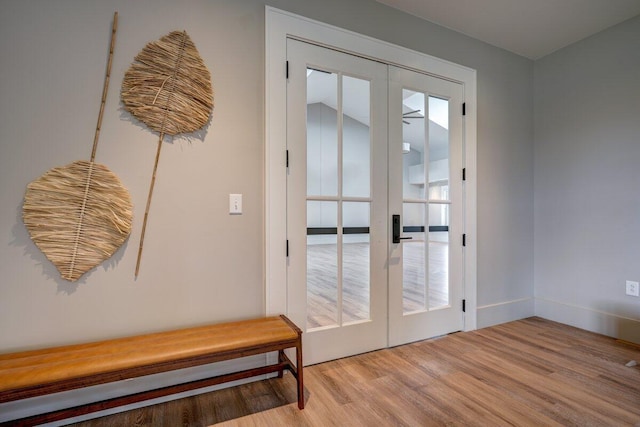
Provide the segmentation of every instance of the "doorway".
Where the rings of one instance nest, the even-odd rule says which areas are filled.
[[[266,7],[266,262],[266,314],[286,313],[304,329],[306,364],[347,355],[347,343],[366,341],[355,353],[419,339],[414,333],[440,334],[439,330],[429,330],[420,318],[460,310],[463,301],[467,308],[455,330],[473,330],[476,326],[476,213],[475,71],[467,68],[273,8]],[[345,69],[308,58],[304,66],[297,93],[303,93],[301,113],[307,115],[307,77],[335,74],[343,90],[362,80],[370,83],[371,120],[386,108],[387,121],[384,145],[376,142],[379,134],[371,130],[369,159],[371,192],[368,196],[349,192],[359,190],[341,178],[342,192],[329,195],[307,187],[307,154],[288,152],[295,142],[288,124],[294,116],[289,116],[288,99],[294,65],[287,62],[290,39],[317,45],[342,54],[359,52],[353,57],[375,63],[386,69],[386,101],[378,103],[380,96],[375,88],[379,78],[358,70]],[[445,132],[450,141],[459,137],[462,147],[450,146],[447,162],[433,147],[424,148],[410,142],[408,152],[403,155],[404,141],[402,117],[410,103],[401,101],[415,93],[424,95],[424,119],[405,117],[406,121],[423,122],[424,135],[432,141],[446,126],[430,128],[431,116],[440,101],[446,101],[451,120],[462,125],[450,127]],[[331,262],[317,263],[331,268],[334,285],[330,287],[333,305],[318,304],[328,312],[319,312],[316,321],[307,316],[309,292],[306,273],[323,254],[308,255],[308,249],[320,249],[324,244]],[[400,75],[401,91],[392,91],[395,68],[453,85],[458,92],[452,93],[422,86],[424,82],[408,83]],[[350,330],[353,326],[368,331],[327,340],[320,347],[330,349],[329,354],[317,358],[308,337],[322,337],[332,330]],[[460,282],[461,286],[438,297],[436,282],[422,279],[438,277]],[[344,123],[363,123],[351,116],[357,113],[340,110],[336,99],[332,115]],[[449,177],[434,180],[432,162],[449,163]],[[393,244],[393,215],[400,215],[400,237],[414,237]],[[368,300],[352,298],[356,289],[369,289]],[[290,206],[289,189],[302,195],[296,207]],[[460,111],[459,100],[467,106],[464,118],[452,116]],[[405,194],[404,185],[422,193],[423,197]],[[382,145],[386,151],[382,167],[378,161]],[[459,258],[459,268],[451,269],[451,258]],[[460,232],[466,237],[466,246],[462,249]],[[466,171],[466,181],[461,182],[461,167]],[[402,168],[402,178],[390,170]],[[306,134],[297,140],[307,145]],[[328,112],[327,108],[316,105],[314,109]],[[302,118],[303,132],[306,132],[306,117]],[[369,263],[357,261],[364,254]],[[323,324],[321,317],[329,318],[330,322]],[[426,166],[426,173],[421,171],[420,163]],[[404,321],[393,323],[392,316]],[[408,331],[405,337],[397,331]],[[389,142],[399,137],[400,143]]]

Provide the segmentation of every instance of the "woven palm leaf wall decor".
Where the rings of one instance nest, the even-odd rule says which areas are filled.
[[[116,11],[113,21],[108,61],[99,114],[90,161],[76,161],[68,165],[51,169],[27,186],[23,208],[23,220],[32,240],[56,267],[64,279],[71,281],[79,279],[82,275],[113,255],[118,248],[125,242],[131,231],[133,209],[129,193],[115,174],[105,166],[94,162],[95,158],[107,93],[114,50],[118,15]]]
[[[124,77],[121,90],[121,98],[126,110],[152,130],[159,133],[154,166],[147,200],[136,265],[135,276],[138,276],[147,222],[160,154],[165,135],[174,136],[178,134],[193,132],[206,125],[213,110],[213,92],[210,74],[191,39],[185,31],[174,31],[153,42],[148,43],[138,55]]]

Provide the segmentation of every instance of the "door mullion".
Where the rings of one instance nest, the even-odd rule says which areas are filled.
[[[424,251],[424,290],[425,292],[424,309],[429,311],[430,291],[430,265],[429,256],[430,252],[429,237],[430,213],[430,205],[427,201],[424,205]],[[429,95],[425,92],[423,109],[425,118],[423,122],[424,130],[424,154],[423,152],[424,171],[425,199],[430,200],[429,188],[430,148],[429,115]]]
[[[339,326],[343,326],[343,232],[343,203],[342,199],[343,195],[343,127],[344,123],[343,104],[343,72],[338,72],[338,98],[337,96],[338,103],[337,108],[338,112],[337,123],[337,155],[338,159],[337,164],[338,169],[337,173],[338,179],[337,187],[338,191],[338,217],[337,240],[337,296],[336,300],[337,306],[337,322]]]

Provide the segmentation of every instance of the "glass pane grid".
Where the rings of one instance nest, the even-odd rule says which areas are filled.
[[[307,194],[314,194],[332,196],[338,196],[338,181],[336,172],[338,167],[338,74],[311,69],[307,69]]]
[[[369,128],[370,116],[370,82],[338,73],[326,73],[316,70],[307,70],[307,330],[330,328],[365,321],[370,318],[370,239],[369,235],[371,192],[371,137]]]
[[[338,235],[332,230],[337,230],[337,220],[338,206],[337,202],[317,201],[308,201],[307,206],[307,323],[307,329],[338,324],[338,312],[336,303],[338,292],[338,262],[339,258],[338,247]],[[308,230],[317,230],[320,234],[310,234]]]
[[[449,210],[451,202],[449,192],[449,100],[405,88],[402,93],[403,210],[403,236],[414,238],[403,242],[403,314],[408,315],[442,308],[449,305],[448,256],[449,252],[448,239]]]

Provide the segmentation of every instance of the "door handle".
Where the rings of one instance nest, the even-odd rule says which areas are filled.
[[[401,237],[400,216],[400,215],[396,214],[392,215],[392,241],[394,244],[398,244],[402,240],[408,240],[413,238],[411,237]]]

